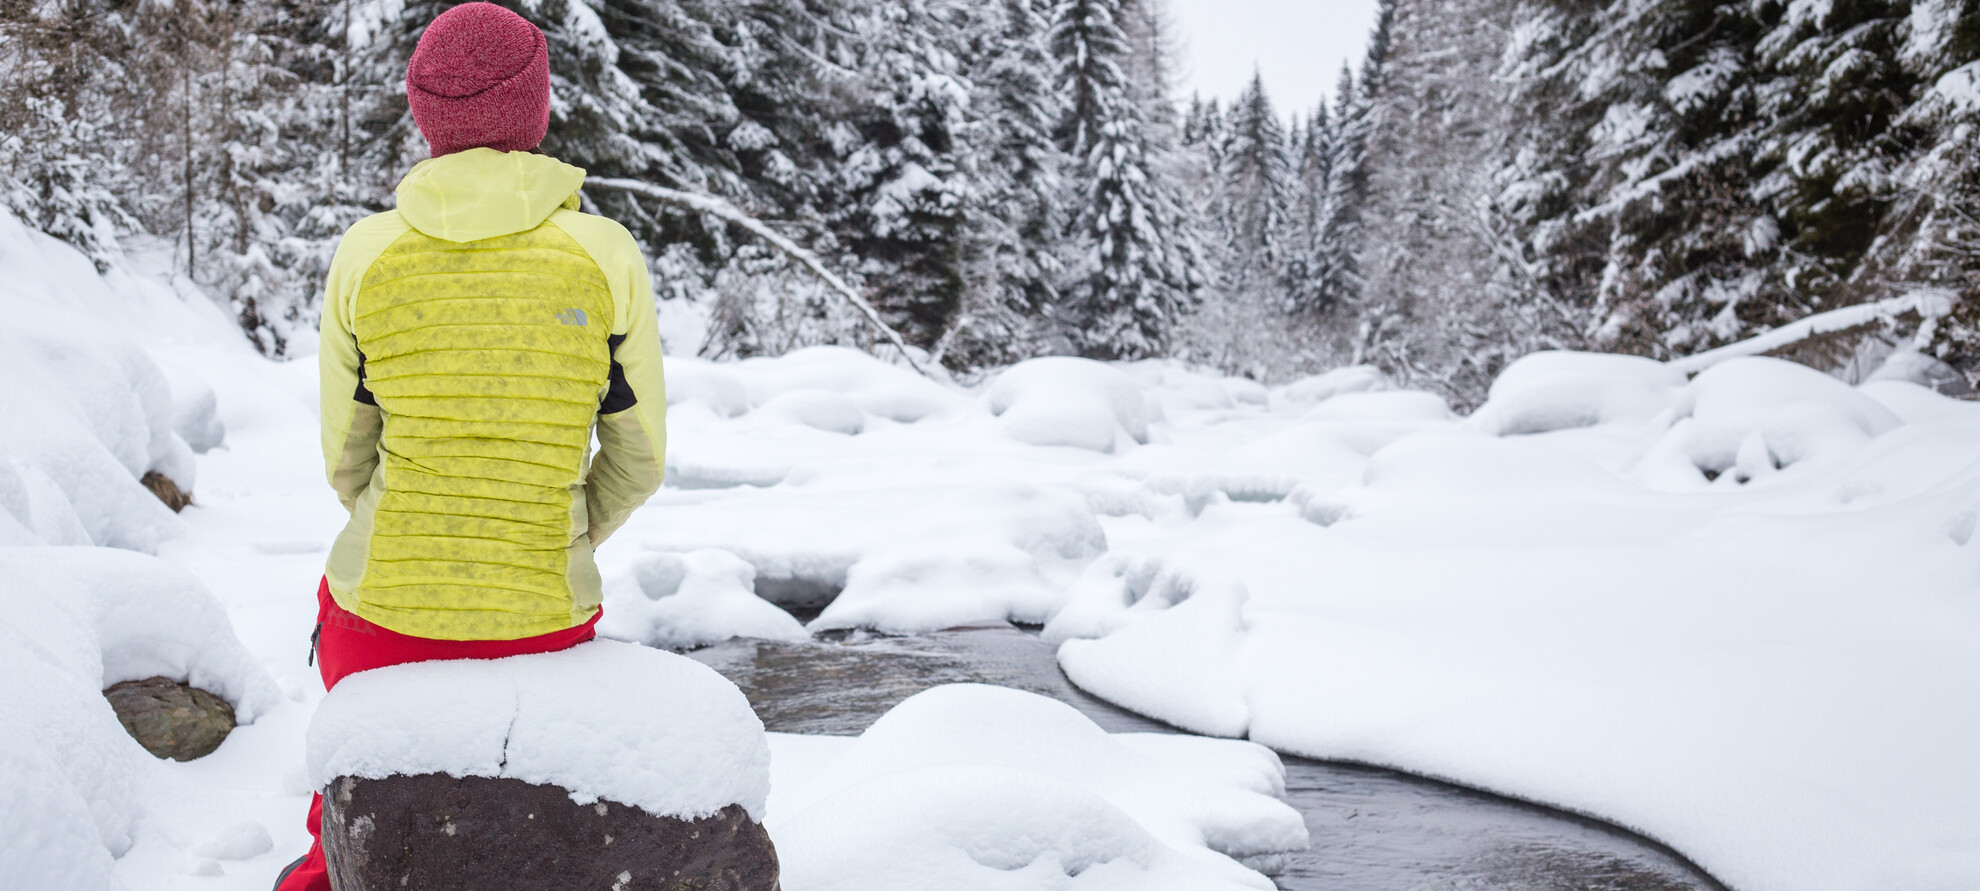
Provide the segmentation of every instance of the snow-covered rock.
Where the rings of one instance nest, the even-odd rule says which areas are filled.
[[[782,608],[759,597],[754,590],[756,567],[728,552],[710,549],[683,554],[656,553],[641,557],[630,577],[617,577],[608,589],[600,631],[604,636],[669,649],[685,649],[712,644],[737,637],[773,640],[803,640],[809,637],[802,624]]]
[[[1901,426],[1901,418],[1876,400],[1827,375],[1777,358],[1742,358],[1715,365],[1695,378],[1669,411],[1673,421],[1664,437],[1651,447],[1640,471],[1643,479],[1661,487],[1695,487],[1708,479],[1729,485],[1750,483],[1809,462],[1834,463],[1855,454],[1874,438]]]
[[[1144,390],[1128,374],[1102,363],[1065,356],[1029,360],[1005,370],[990,384],[985,397],[989,410],[999,418],[1006,434],[1019,441],[1038,446],[1066,446],[1111,454],[1148,441],[1152,410]]]
[[[1490,435],[1507,436],[1536,434],[1626,420],[1646,421],[1668,408],[1676,400],[1685,384],[1685,374],[1663,363],[1635,356],[1564,352],[1542,352],[1518,359],[1493,382],[1487,402],[1469,417],[1469,425]]]
[[[1134,735],[1110,736],[1069,706],[1025,692],[978,685],[952,685],[923,692],[902,703],[857,738],[809,754],[809,774],[773,794],[771,826],[787,865],[785,886],[792,891],[840,889],[1208,889],[1272,888],[1271,882],[1231,859],[1298,850],[1307,843],[1300,815],[1275,798],[1283,792],[1283,772],[1272,753],[1244,743],[1198,740],[1199,746]]]
[[[610,801],[637,807],[653,815],[700,819],[736,803],[760,821],[769,787],[769,754],[762,727],[740,690],[712,670],[684,657],[630,644],[596,640],[561,652],[487,660],[415,663],[362,672],[346,678],[325,698],[309,726],[308,768],[312,784],[320,789],[339,776],[372,779],[429,774],[513,779],[567,789],[576,802]]]
[[[1310,406],[1322,403],[1344,394],[1378,392],[1391,389],[1393,385],[1380,370],[1372,366],[1361,365],[1333,370],[1319,375],[1310,376],[1274,389],[1272,393],[1273,402],[1290,406]]]

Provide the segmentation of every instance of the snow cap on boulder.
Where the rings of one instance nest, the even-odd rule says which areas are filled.
[[[434,19],[421,37],[409,63],[406,82],[411,114],[436,157],[482,146],[505,152],[529,151],[539,146],[548,130],[550,89],[547,42],[540,29],[515,13],[488,2],[472,2],[451,8]]]
[[[699,820],[736,803],[760,821],[769,785],[769,751],[763,728],[739,689],[711,669],[685,657],[625,643],[594,641],[564,651],[499,659],[414,663],[361,672],[343,680],[323,701],[308,730],[307,760],[313,784],[320,788],[340,777],[367,779],[430,774],[511,779],[564,789],[579,804],[607,801],[634,806],[656,816]]]

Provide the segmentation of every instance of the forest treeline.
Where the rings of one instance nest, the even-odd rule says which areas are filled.
[[[1268,380],[1360,361],[1471,403],[1509,359],[1538,348],[1600,349],[1667,358],[1706,350],[1826,309],[1937,288],[1956,309],[1917,338],[1948,372],[1980,385],[1980,0],[1383,0],[1364,64],[1343,74],[1332,102],[1286,115],[1260,80],[1229,104],[1181,98],[1175,88],[1181,40],[1159,0],[513,0],[550,40],[555,98],[547,152],[593,172],[724,197],[818,252],[861,288],[909,341],[959,371],[1060,352],[1114,359],[1169,355]],[[406,111],[402,72],[422,27],[450,3],[429,0],[0,0],[0,197],[14,213],[110,265],[134,233],[172,246],[174,269],[229,302],[249,337],[270,354],[313,326],[322,275],[343,227],[390,205],[393,185],[426,151]],[[662,298],[706,319],[706,356],[748,356],[826,342],[866,344],[872,331],[797,266],[727,223],[622,191],[590,190],[585,200],[628,226],[650,252]],[[1836,368],[1873,362],[1926,320],[1902,317],[1830,338],[1799,358]]]

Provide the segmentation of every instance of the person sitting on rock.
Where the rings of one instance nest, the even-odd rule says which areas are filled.
[[[655,305],[644,254],[620,224],[578,211],[584,171],[535,152],[547,133],[550,97],[547,43],[539,28],[494,4],[474,1],[439,14],[418,42],[406,75],[411,112],[434,157],[414,167],[397,189],[397,209],[361,220],[344,235],[332,262],[322,313],[320,356],[323,445],[330,481],[352,518],[336,540],[321,584],[314,654],[327,689],[355,672],[416,661],[493,658],[566,649],[593,637],[603,593],[592,551],[659,487],[663,474],[665,397]],[[278,891],[327,891],[330,886],[320,840],[276,882]],[[319,835],[321,796],[308,816],[311,837]]]

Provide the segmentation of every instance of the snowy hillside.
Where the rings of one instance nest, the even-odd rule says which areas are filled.
[[[665,646],[859,628],[906,634],[990,620],[1042,625],[1076,684],[1185,729],[1258,741],[1284,752],[1393,766],[1592,814],[1664,840],[1737,889],[1955,889],[1980,884],[1980,773],[1970,755],[1980,742],[1980,410],[1894,376],[1855,387],[1775,359],[1732,359],[1695,375],[1631,357],[1541,353],[1512,366],[1470,417],[1358,367],[1272,389],[1160,362],[1030,361],[965,389],[844,349],[734,362],[670,359],[670,483],[603,552],[607,636]],[[315,580],[343,513],[320,477],[312,363],[271,363],[244,346],[202,299],[132,273],[103,278],[75,251],[0,218],[5,312],[33,323],[7,329],[0,498],[5,774],[0,860],[30,888],[261,888],[302,846],[304,730],[321,690],[306,660]],[[936,874],[953,886],[1060,888],[1075,862],[1079,888],[1269,887],[1232,858],[1297,845],[1304,832],[1272,795],[1276,760],[1248,747],[1151,755],[1025,693],[917,698],[858,742],[775,737],[768,825],[786,853],[790,889],[911,886]],[[155,761],[126,737],[96,690],[153,673],[196,680],[233,701],[245,723],[215,754],[187,764]],[[952,738],[955,714],[1000,710],[1039,742],[1032,750]],[[137,483],[154,470],[192,490],[194,505],[175,517]],[[807,627],[765,599],[817,616]]]

